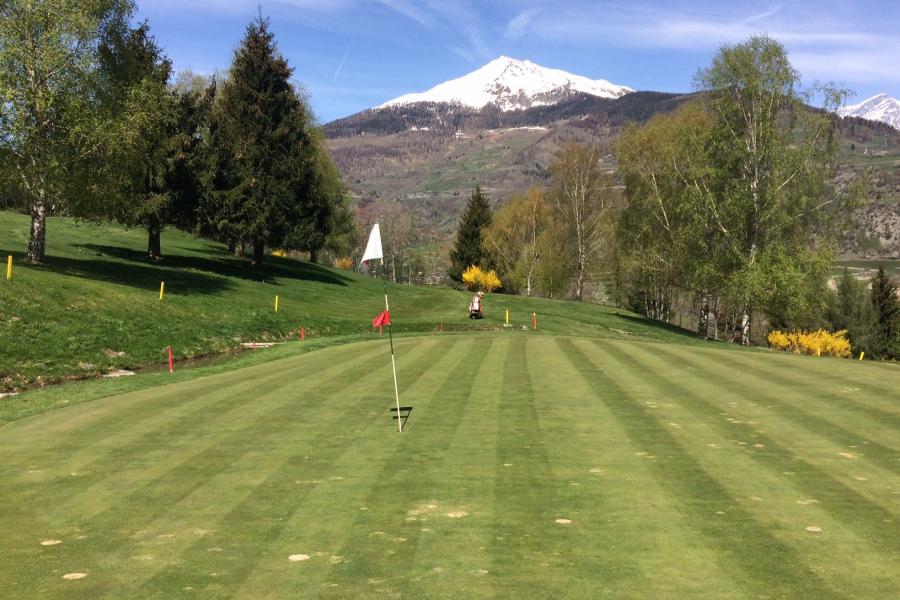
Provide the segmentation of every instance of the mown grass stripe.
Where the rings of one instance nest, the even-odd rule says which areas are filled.
[[[374,424],[388,421],[387,416],[372,418],[365,409],[372,401],[371,396],[363,394],[358,401],[324,424],[309,421],[310,428],[319,433],[311,438],[309,446],[292,453],[271,473],[216,522],[216,534],[193,545],[180,554],[191,558],[187,568],[169,567],[148,580],[143,587],[147,592],[165,587],[174,592],[185,586],[205,588],[212,593],[238,589],[247,580],[253,569],[265,556],[260,551],[279,536],[290,519],[303,508],[305,500],[316,486],[310,485],[297,490],[296,479],[327,473],[336,461],[347,452],[347,446],[355,438],[362,435]],[[431,365],[447,352],[447,347],[432,343],[422,356],[403,369],[404,390],[413,385]],[[242,557],[238,564],[229,564],[226,571],[213,578],[206,575],[206,569],[221,565],[220,559],[205,550],[211,543],[238,553]],[[383,390],[390,386],[391,371],[387,368],[374,389]],[[341,388],[322,395],[324,407]],[[372,435],[391,435],[389,428],[385,427]],[[451,349],[458,341],[454,340],[449,343]],[[358,383],[348,376],[346,381]],[[380,360],[389,359],[386,353]]]
[[[280,394],[295,382],[282,379],[261,382],[255,402],[247,405],[248,415],[252,415],[252,421],[238,423],[232,431],[221,431],[216,439],[201,452],[192,454],[158,476],[119,498],[115,503],[89,519],[77,523],[79,530],[88,532],[93,536],[83,543],[64,544],[53,556],[58,560],[70,560],[74,553],[79,553],[79,564],[98,564],[100,558],[113,554],[120,548],[130,544],[130,536],[145,524],[169,512],[171,508],[205,485],[213,478],[265,440],[273,439],[298,423],[305,423],[295,419],[302,409],[322,410],[324,406],[318,399],[335,393],[356,383],[358,379],[376,373],[381,377],[389,373],[383,356],[374,356],[368,360],[352,364],[351,369],[336,373],[312,389],[303,390],[300,397],[313,399],[311,403],[298,402],[297,394]],[[103,591],[103,585],[111,585],[111,580],[97,578],[86,584],[84,588],[98,586],[98,593]],[[97,535],[104,535],[103,546],[99,548],[93,546]],[[71,523],[73,514],[53,516]],[[86,547],[91,547],[101,554],[94,558]],[[271,405],[270,400],[277,397],[278,401]]]
[[[753,386],[753,396],[750,402],[755,405],[764,402],[769,411],[805,430],[845,447],[865,444],[865,459],[892,473],[900,473],[900,452],[884,445],[871,437],[867,437],[839,425],[785,400],[784,396],[779,396],[766,391],[766,387],[772,384],[774,379],[753,371],[749,373],[744,369],[749,385]],[[701,378],[706,378],[708,370],[700,358],[684,352],[672,353],[666,348],[661,351],[686,372]],[[739,372],[742,367],[741,363],[719,358],[720,363]],[[784,390],[796,388],[798,384],[786,383],[778,380],[774,380]],[[808,396],[822,397],[822,393],[820,388],[808,391]],[[876,422],[867,422],[868,429],[878,426]]]
[[[20,492],[25,500],[48,484],[56,487],[67,502],[55,509],[65,511],[66,503],[77,505],[83,500],[77,495],[95,484],[118,487],[114,482],[118,479],[127,479],[131,471],[140,470],[147,472],[144,466],[167,456],[172,446],[179,446],[183,452],[187,446],[204,443],[203,435],[220,427],[221,423],[246,412],[246,404],[254,395],[247,394],[251,390],[258,392],[260,384],[253,378],[239,385],[184,402],[161,414],[158,418],[141,420],[141,428],[126,427],[118,431],[94,433],[102,438],[95,446],[87,445],[81,453],[64,445],[56,449],[67,452],[65,461],[54,463],[53,468],[59,474],[49,480],[45,478],[23,484]],[[337,366],[320,371],[310,377],[315,381],[341,368]],[[308,383],[302,375],[279,388]],[[371,351],[363,356],[373,356],[377,352]],[[77,477],[70,476],[70,472],[77,472]],[[122,469],[120,465],[128,465],[129,469]]]
[[[657,459],[649,463],[663,488],[680,498],[686,515],[692,515],[691,524],[703,534],[709,545],[717,548],[724,563],[734,570],[735,578],[748,593],[761,597],[769,593],[774,583],[786,598],[837,598],[841,597],[808,567],[794,549],[775,537],[742,506],[717,479],[711,476],[671,433],[664,428],[655,417],[645,411],[624,387],[619,384],[609,363],[626,366],[624,361],[617,360],[619,355],[598,344],[600,350],[605,350],[606,360],[595,361],[568,339],[556,341],[560,348],[583,378],[593,385],[634,445],[647,448]],[[730,516],[726,527],[715,517],[715,510],[726,510]],[[742,548],[741,555],[735,555],[734,548]],[[804,573],[806,577],[798,578],[797,573]]]
[[[497,458],[494,497],[497,502],[493,526],[494,538],[491,543],[492,571],[516,574],[515,581],[519,590],[548,598],[565,593],[558,583],[575,577],[593,578],[597,570],[579,571],[577,557],[571,553],[569,533],[555,523],[561,509],[557,488],[560,484],[555,475],[548,451],[545,430],[542,424],[528,363],[527,346],[532,342],[526,337],[514,340],[504,362],[498,415]],[[494,593],[498,598],[504,594],[505,581],[494,577]],[[553,577],[547,577],[544,573],[553,573]]]
[[[708,417],[734,438],[751,434],[765,446],[764,450],[750,452],[748,456],[776,473],[793,472],[792,483],[809,497],[819,498],[835,519],[856,532],[872,545],[892,554],[897,553],[900,534],[896,525],[890,527],[896,517],[888,510],[831,476],[828,472],[796,454],[772,437],[753,429],[748,423],[733,423],[720,418],[721,407],[705,399],[699,390],[709,387],[717,390],[720,397],[732,395],[751,402],[756,390],[748,390],[735,386],[714,369],[703,372],[703,379],[696,379],[696,389],[692,390],[660,372],[656,372],[654,378],[662,392],[678,398],[681,404],[696,414]],[[648,352],[640,347],[619,345],[615,346],[610,343],[594,341],[594,345],[624,367],[630,369],[645,369],[646,365],[629,353],[633,351]],[[679,356],[662,349],[656,349],[666,356],[670,364],[678,364],[681,360]]]
[[[811,387],[816,390],[816,394],[810,394],[810,399],[818,403],[827,402],[838,405],[848,410],[862,414],[873,420],[873,425],[889,425],[896,430],[900,429],[900,410],[886,410],[870,404],[862,400],[852,398],[846,394],[836,393],[833,390],[835,384],[848,386],[848,380],[824,375],[821,371],[809,372],[796,369],[784,369],[773,356],[764,365],[757,361],[747,362],[737,360],[733,353],[719,352],[713,354],[700,352],[721,363],[732,368],[737,372],[754,375],[757,379],[789,388],[805,389]],[[871,386],[867,386],[873,393],[883,394],[886,399],[900,397],[900,379],[898,379],[898,388],[890,392],[880,390]],[[834,359],[825,359],[829,364]]]
[[[564,356],[551,339],[529,345],[535,356],[529,363],[550,457],[557,477],[561,509],[569,511],[573,524],[569,526],[572,547],[581,549],[576,555],[579,572],[597,573],[596,578],[576,578],[569,588],[576,595],[589,596],[599,593],[618,598],[686,597],[746,598],[717,559],[715,550],[707,547],[702,536],[689,527],[680,509],[680,499],[669,494],[659,484],[647,464],[646,449],[632,444],[604,402]],[[668,559],[671,554],[679,557],[675,564]]]
[[[473,338],[470,347],[450,369],[434,364],[424,367],[432,372],[445,374],[437,388],[441,390],[428,406],[427,416],[413,414],[417,421],[403,436],[392,455],[385,459],[382,470],[365,502],[369,510],[358,516],[339,554],[348,560],[335,567],[326,581],[330,584],[337,584],[339,588],[363,584],[373,578],[392,582],[396,592],[405,585],[397,579],[399,565],[404,579],[418,576],[415,554],[421,533],[421,523],[406,521],[408,511],[433,499],[439,474],[432,461],[443,454],[451,442],[472,395],[480,366],[495,340]],[[391,556],[386,557],[376,545],[358,544],[359,539],[370,534],[376,528],[406,539]]]

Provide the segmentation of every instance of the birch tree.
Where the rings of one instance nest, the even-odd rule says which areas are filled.
[[[485,231],[485,246],[499,270],[506,290],[518,292],[530,297],[534,293],[540,268],[545,258],[545,239],[552,221],[552,215],[543,188],[533,187],[524,194],[510,199],[498,210],[494,214],[491,224]]]
[[[560,222],[569,230],[573,249],[575,285],[574,296],[577,300],[583,299],[588,274],[596,264],[607,244],[606,228],[610,223],[609,218],[615,205],[615,188],[612,177],[601,169],[599,150],[574,143],[559,154],[556,161],[550,168],[553,184],[552,193]]]
[[[832,190],[829,184],[834,165],[833,115],[828,111],[812,111],[807,105],[813,98],[812,92],[801,90],[799,73],[792,67],[782,45],[767,36],[752,36],[746,43],[722,47],[710,67],[698,73],[697,84],[714,119],[709,155],[717,170],[715,183],[705,195],[706,211],[721,242],[720,250],[733,260],[727,293],[740,308],[741,342],[749,346],[754,309],[779,318],[794,318],[814,310],[822,291],[829,249],[818,234],[833,216],[834,209],[851,207],[846,187]],[[844,95],[839,91],[824,89],[821,96],[826,109],[834,109]]]
[[[110,134],[115,128],[105,128],[104,113],[99,108],[98,46],[106,31],[118,27],[125,27],[133,6],[128,0],[3,0],[0,4],[0,152],[10,164],[14,183],[26,198],[31,222],[27,259],[36,264],[45,257],[46,218],[53,207],[58,209],[91,191],[88,170],[90,157],[111,141]]]

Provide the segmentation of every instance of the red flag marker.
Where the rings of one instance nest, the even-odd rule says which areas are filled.
[[[376,327],[380,328],[386,325],[391,325],[389,310],[386,310],[373,319],[373,328]]]

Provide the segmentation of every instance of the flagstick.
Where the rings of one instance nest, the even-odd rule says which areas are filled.
[[[403,422],[401,416],[396,368],[395,357],[392,336],[392,326],[389,318],[388,326],[392,363],[393,378],[394,384],[397,411],[398,431],[402,433]],[[386,268],[384,258],[381,259],[382,267],[382,274],[385,302],[385,309],[390,315],[388,300],[386,281]]]

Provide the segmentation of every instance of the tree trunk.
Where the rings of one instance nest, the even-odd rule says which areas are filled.
[[[311,249],[309,253],[310,255],[310,262],[316,264],[318,263],[318,249]]]
[[[702,339],[708,339],[709,317],[709,303],[707,295],[702,297],[700,308],[700,314],[698,328],[698,336]]]
[[[31,206],[31,226],[28,250],[26,257],[28,261],[34,264],[43,262],[45,255],[46,213],[46,204],[43,190]]]
[[[148,259],[155,262],[161,258],[161,227],[158,225],[152,225],[148,227]]]
[[[264,259],[265,243],[263,240],[255,240],[253,248],[253,254],[252,265],[256,267],[261,267]]]
[[[751,312],[748,308],[743,314],[741,324],[741,344],[745,346],[750,346],[751,318],[750,314]]]

